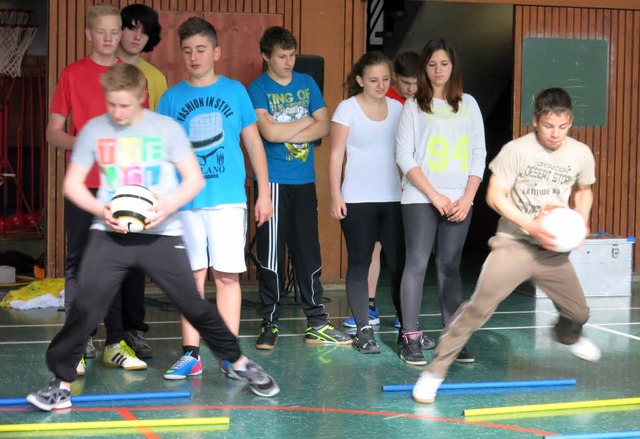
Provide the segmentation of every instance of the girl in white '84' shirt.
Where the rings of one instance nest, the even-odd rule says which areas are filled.
[[[435,247],[438,299],[444,326],[448,323],[462,301],[462,290],[459,266],[471,218],[473,200],[483,177],[486,155],[483,121],[478,105],[473,97],[463,93],[462,80],[458,58],[454,50],[444,39],[433,39],[426,44],[421,53],[417,93],[406,102],[397,128],[396,147],[396,160],[403,174],[402,212],[407,246],[406,263],[401,283],[402,329],[403,337],[400,358],[409,364],[425,366],[426,362],[421,349],[423,336],[417,325],[421,306],[424,279],[431,251]],[[474,362],[473,357],[465,348],[456,359],[461,362]]]

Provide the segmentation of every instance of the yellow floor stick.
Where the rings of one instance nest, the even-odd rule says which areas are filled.
[[[598,400],[554,403],[531,405],[509,406],[490,408],[467,409],[463,411],[463,417],[476,416],[491,415],[546,411],[589,408],[606,407],[628,405],[640,404],[640,398],[624,398],[620,399]]]
[[[104,429],[147,427],[187,426],[202,425],[214,425],[229,424],[230,421],[228,417],[210,417],[206,418],[187,418],[165,419],[133,420],[101,421],[73,422],[60,422],[29,424],[0,424],[0,432],[48,431],[67,430]]]

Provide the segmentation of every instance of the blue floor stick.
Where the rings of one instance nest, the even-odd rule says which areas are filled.
[[[490,382],[445,383],[441,385],[438,390],[452,390],[475,389],[509,388],[518,387],[542,387],[565,386],[576,386],[576,379],[557,379],[555,380],[536,380],[514,381]],[[382,385],[382,391],[389,392],[412,391],[414,386],[413,384],[405,384],[403,385]]]
[[[112,401],[132,400],[153,399],[184,398],[190,397],[191,393],[186,391],[179,391],[175,392],[147,392],[133,393],[111,394],[86,395],[72,396],[71,399],[72,403],[87,402]],[[10,398],[8,399],[0,399],[0,406],[13,405],[23,405],[28,404],[25,398]]]

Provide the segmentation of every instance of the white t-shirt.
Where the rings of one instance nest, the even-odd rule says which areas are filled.
[[[402,183],[403,189],[402,204],[431,203],[428,197],[413,185],[406,176],[406,172],[418,166],[436,191],[446,196],[453,202],[457,201],[464,193],[470,176],[476,176],[482,179],[485,168],[486,150],[482,116],[477,103],[471,95],[464,94],[459,104],[458,111],[454,113],[452,108],[445,100],[434,98],[432,102],[432,113],[426,113],[419,109],[416,99],[411,98],[406,101],[398,124],[396,144],[396,160],[404,176]]]
[[[380,121],[374,121],[367,117],[354,96],[341,102],[333,115],[332,121],[348,127],[349,129],[346,148],[346,163],[341,191],[345,203],[386,202],[400,202],[401,194],[400,174],[395,162],[395,142],[396,128],[402,109],[402,104],[390,98],[386,98],[388,110],[387,119]]]

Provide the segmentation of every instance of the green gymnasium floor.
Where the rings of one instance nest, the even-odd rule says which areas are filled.
[[[255,311],[258,296],[253,292],[245,292],[240,340],[246,354],[269,370],[281,386],[281,394],[271,399],[257,397],[242,384],[224,377],[209,350],[203,349],[204,375],[177,382],[164,380],[161,375],[181,353],[179,316],[153,288],[149,288],[147,310],[151,328],[148,337],[155,354],[146,371],[124,371],[103,367],[98,359],[88,361],[87,375],[73,384],[74,395],[177,391],[191,391],[191,398],[75,404],[70,410],[46,413],[23,406],[0,406],[0,424],[46,423],[135,419],[154,419],[229,416],[230,424],[225,427],[176,427],[44,432],[0,433],[0,437],[196,438],[339,438],[426,437],[433,439],[532,438],[555,435],[640,429],[640,405],[466,418],[461,415],[463,409],[545,403],[640,397],[638,366],[640,359],[640,290],[632,297],[589,298],[593,316],[585,333],[603,349],[603,359],[595,365],[579,361],[549,338],[556,312],[549,301],[514,292],[484,328],[473,336],[468,346],[476,357],[476,364],[453,366],[446,383],[464,382],[576,378],[577,386],[566,388],[522,389],[518,392],[478,391],[442,392],[433,406],[414,403],[408,393],[382,393],[383,384],[413,384],[421,369],[406,365],[398,358],[392,308],[386,287],[380,289],[378,303],[383,317],[376,335],[383,348],[380,355],[361,355],[349,346],[307,345],[303,340],[305,325],[300,309],[289,296],[283,300],[283,314],[277,348],[270,352],[255,350],[254,344],[259,324]],[[54,310],[19,311],[2,309],[0,313],[0,399],[21,397],[45,384],[50,377],[44,363],[44,349],[63,321],[64,313]],[[441,325],[432,285],[427,283],[421,317],[421,327],[436,338]],[[344,290],[327,290],[327,308],[336,326],[349,314]],[[99,329],[97,349],[103,348],[104,328]],[[464,286],[470,294],[475,278]]]

